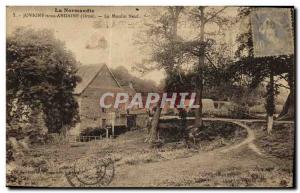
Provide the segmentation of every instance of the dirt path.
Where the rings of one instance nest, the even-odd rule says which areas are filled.
[[[240,119],[224,118],[220,118],[208,117],[204,117],[203,120],[214,121],[228,121],[233,122],[231,121],[246,122],[250,123],[259,122],[266,122],[266,119]],[[278,120],[280,121],[274,120],[274,123],[288,123],[293,124],[294,122],[295,121],[290,121]],[[178,119],[181,117],[177,116],[164,116],[159,119],[169,119],[178,118]],[[193,117],[187,117],[187,119],[192,120],[196,118]]]
[[[142,164],[131,166],[124,166],[116,169],[116,176],[111,185],[114,186],[163,186],[173,184],[176,186],[181,184],[175,184],[187,180],[192,180],[193,176],[198,176],[202,173],[214,171],[225,168],[240,167],[255,167],[260,164],[269,165],[275,164],[264,158],[262,152],[257,148],[253,142],[255,139],[255,134],[251,128],[237,120],[221,119],[209,119],[212,121],[221,121],[233,123],[247,130],[248,134],[247,138],[240,143],[232,146],[219,149],[209,152],[202,152],[191,157],[165,161],[163,162]],[[246,151],[247,148],[253,151]]]
[[[203,120],[214,121],[224,121],[235,122],[233,121],[238,122],[246,122],[250,123],[259,122],[266,122],[266,120],[264,119],[239,119],[223,118],[217,118],[205,117],[207,118],[203,118]],[[293,121],[282,121],[284,120],[280,121],[274,120],[274,123],[288,123],[292,124],[295,122]]]
[[[241,167],[239,168],[253,167],[253,168],[257,166],[257,162],[264,163],[269,165],[266,160],[238,158],[238,159],[230,154],[225,153],[209,152],[202,152],[197,155],[187,158],[183,158],[161,162],[159,162],[116,168],[116,174],[115,178],[110,185],[113,186],[164,186],[172,184],[175,185],[182,185],[176,183],[181,183],[189,180],[193,180],[194,177],[201,176],[202,173],[213,172],[226,168]]]
[[[285,176],[291,176],[287,169],[277,172],[277,168],[289,168],[287,163],[281,162],[277,162],[278,160],[265,155],[255,146],[254,141],[256,138],[254,131],[246,123],[239,120],[231,119],[205,118],[206,121],[220,121],[229,122],[243,128],[247,131],[248,135],[242,142],[208,152],[200,152],[182,147],[178,149],[167,148],[159,150],[150,149],[141,136],[145,136],[145,131],[140,131],[128,132],[113,140],[101,140],[92,142],[80,143],[71,145],[66,144],[38,147],[31,152],[35,154],[27,155],[28,161],[40,164],[40,160],[46,160],[49,164],[50,172],[55,171],[50,175],[47,173],[39,175],[33,174],[29,174],[25,175],[24,179],[28,179],[28,183],[34,182],[34,185],[46,187],[61,187],[70,185],[64,175],[55,172],[61,168],[65,169],[71,167],[76,160],[86,156],[95,155],[102,157],[110,153],[115,160],[115,176],[109,186],[120,187],[148,187],[152,186],[156,187],[173,186],[199,186],[203,187],[203,180],[213,186],[236,183],[234,186],[240,186],[240,181],[236,180],[244,180],[247,184],[252,175],[256,179],[257,175],[261,177],[261,172],[267,170],[274,173],[265,175],[267,179],[273,180],[274,176],[280,180]],[[291,179],[287,179],[286,182],[291,182]],[[234,175],[228,178],[227,175]],[[231,179],[232,182],[225,181]]]
[[[229,147],[223,148],[225,149],[220,149],[220,153],[221,152],[225,153],[232,150],[237,149],[244,145],[248,145],[249,148],[253,151],[260,156],[265,156],[260,150],[253,142],[256,138],[254,133],[252,129],[246,125],[241,122],[247,123],[266,122],[266,120],[264,119],[238,119],[224,118],[220,118],[206,117],[202,119],[205,121],[219,121],[232,123],[237,125],[247,130],[248,135],[246,139],[240,143]],[[283,123],[294,124],[294,121],[276,121],[275,119],[274,123]],[[178,116],[166,116],[162,118],[164,119],[175,118]],[[188,119],[195,119],[190,117],[189,117]]]
[[[221,149],[220,152],[226,153],[226,152],[239,148],[244,145],[249,145],[247,146],[257,154],[261,156],[264,154],[256,147],[256,146],[253,142],[256,138],[254,133],[252,129],[246,125],[238,121],[227,120],[224,122],[229,122],[237,125],[245,129],[246,129],[248,134],[246,139],[240,143],[239,144],[228,147],[224,148],[226,149]],[[222,121],[224,121],[223,119]]]

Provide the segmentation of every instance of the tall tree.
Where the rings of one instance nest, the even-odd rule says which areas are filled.
[[[180,14],[182,13],[183,7],[173,6],[175,7],[168,7],[155,17],[151,24],[148,23],[148,28],[145,35],[147,38],[143,41],[139,41],[140,44],[146,44],[151,46],[151,56],[149,60],[146,60],[135,69],[145,71],[164,69],[166,73],[167,77],[173,74],[176,67],[180,62],[178,53],[180,52],[180,48],[177,43],[180,38],[177,33]],[[159,120],[161,113],[160,103],[159,102],[156,109],[152,120],[148,140],[149,144],[157,141],[157,132]]]
[[[194,24],[196,24],[199,28],[199,32],[194,40],[186,41],[183,45],[184,50],[188,53],[192,55],[196,60],[195,69],[196,74],[195,79],[195,89],[196,95],[195,104],[200,106],[197,110],[196,108],[195,126],[200,128],[203,124],[202,117],[202,99],[203,95],[204,73],[208,65],[216,69],[215,65],[212,58],[212,48],[216,41],[214,40],[215,36],[221,35],[225,34],[222,31],[222,27],[229,23],[229,18],[223,15],[225,8],[221,7],[222,8],[199,6],[190,10],[189,14]],[[207,27],[214,28],[213,32],[208,32]],[[213,76],[217,77],[216,76],[216,71],[214,71]],[[212,24],[218,27],[211,27]]]
[[[289,55],[273,56],[258,58],[254,57],[252,35],[251,29],[250,14],[253,8],[249,7],[243,7],[238,9],[238,14],[237,21],[241,22],[243,21],[245,31],[239,34],[237,38],[238,48],[236,52],[236,62],[228,69],[233,73],[236,80],[242,80],[245,76],[248,77],[248,83],[249,87],[254,88],[258,86],[262,82],[268,80],[267,92],[266,101],[266,109],[269,116],[273,112],[272,107],[274,104],[269,104],[273,101],[274,102],[274,98],[278,92],[276,91],[278,87],[283,87],[288,88],[290,92],[283,109],[278,119],[294,118],[294,78],[295,68],[294,55]],[[280,79],[287,80],[288,86],[280,84]],[[292,18],[292,23],[294,27],[294,21]],[[278,78],[275,82],[274,77]]]
[[[66,50],[63,43],[54,37],[54,32],[47,30],[35,30],[28,28],[18,28],[14,33],[7,38],[7,66],[6,70],[7,80],[7,125],[12,127],[13,120],[20,119],[16,116],[22,113],[23,106],[26,106],[34,112],[36,110],[42,110],[45,116],[45,121],[49,132],[60,132],[64,126],[73,126],[78,119],[78,106],[76,101],[73,96],[73,91],[79,79],[76,75],[76,61],[70,52]],[[22,105],[13,110],[15,101]]]

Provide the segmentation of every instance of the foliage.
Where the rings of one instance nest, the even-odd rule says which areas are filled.
[[[133,88],[138,92],[145,93],[152,92],[156,92],[158,89],[154,81],[150,80],[145,80],[135,76],[129,73],[129,72],[125,67],[119,66],[114,69],[112,69],[112,71],[117,80],[119,81],[121,85],[128,85],[131,83],[133,84]]]
[[[266,87],[267,91],[266,100],[266,109],[269,115],[273,114],[275,110],[275,98],[278,93],[279,87],[289,88],[291,96],[294,92],[294,72],[295,66],[294,55],[282,55],[278,56],[258,57],[254,57],[253,45],[251,29],[250,13],[253,8],[251,7],[240,7],[238,13],[237,21],[248,21],[243,23],[246,30],[238,35],[236,42],[238,44],[238,48],[235,54],[236,61],[228,68],[228,72],[231,76],[233,81],[238,82],[242,85],[245,85],[252,89],[257,87],[261,84],[266,81],[268,82]],[[288,87],[279,83],[282,79],[288,82]],[[291,104],[288,106],[293,106],[293,102],[289,102],[287,99],[287,104]],[[276,75],[277,80],[273,80]],[[287,97],[289,99],[294,98],[292,97]],[[294,19],[292,22],[294,27]],[[285,108],[287,112],[288,108]]]
[[[251,7],[243,7],[239,8],[238,21],[244,20],[248,20],[248,22],[244,22],[245,27],[246,31],[241,33],[237,36],[236,43],[238,44],[238,48],[235,54],[235,63],[229,68],[229,72],[233,75],[232,77],[237,81],[241,81],[241,74],[246,75],[243,77],[243,81],[245,81],[245,76],[248,78],[246,84],[252,88],[256,87],[269,76],[269,68],[271,64],[274,71],[274,76],[285,74],[279,77],[287,80],[286,73],[293,71],[294,67],[294,55],[286,55],[263,57],[257,57],[259,58],[254,57],[253,45],[250,19]]]
[[[16,116],[11,114],[14,100],[19,100],[22,105],[16,108],[20,115],[22,106],[26,106],[32,109],[41,108],[45,115],[46,126],[50,132],[59,132],[64,125],[73,125],[78,119],[78,105],[74,98],[72,93],[79,79],[75,74],[77,63],[71,53],[65,49],[64,44],[55,38],[53,31],[45,30],[35,30],[27,28],[18,28],[14,33],[7,38],[7,67],[6,71],[7,81],[7,121],[9,125]]]
[[[183,10],[183,7],[176,6],[164,7],[161,12],[155,16],[154,14],[152,18],[152,23],[146,24],[147,28],[145,32],[144,36],[139,42],[140,45],[146,47],[151,50],[149,56],[149,58],[141,63],[136,65],[135,69],[143,74],[147,71],[154,70],[159,70],[163,69],[166,73],[167,77],[172,76],[175,71],[176,73],[176,66],[181,65],[181,56],[177,54],[180,53],[180,48],[177,43],[180,38],[177,34],[178,25],[179,17]],[[149,142],[155,144],[157,140],[157,130],[160,116],[162,108],[156,108],[154,115],[152,119],[151,126],[148,139],[146,140]]]
[[[105,134],[106,132],[106,130],[101,128],[95,128],[89,127],[81,131],[80,136],[101,136]]]
[[[135,70],[143,74],[148,72],[152,70],[158,70],[163,69],[167,74],[167,75],[171,74],[175,67],[181,64],[181,51],[179,41],[180,43],[181,37],[177,35],[177,30],[179,19],[179,17],[183,10],[183,7],[171,6],[162,9],[160,13],[157,14],[153,12],[153,18],[150,22],[145,24],[146,28],[147,28],[143,34],[144,36],[136,40],[139,45],[143,51],[150,50],[149,57],[140,63],[136,65]]]

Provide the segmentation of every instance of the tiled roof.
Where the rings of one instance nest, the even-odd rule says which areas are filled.
[[[77,72],[77,75],[81,78],[81,82],[79,82],[74,90],[74,94],[81,94],[84,90],[91,82],[101,70],[102,68],[105,64],[95,64],[91,65],[84,65],[80,66]]]

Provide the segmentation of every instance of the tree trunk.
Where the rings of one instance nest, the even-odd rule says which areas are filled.
[[[268,116],[267,125],[267,133],[270,134],[271,134],[273,128],[273,124],[274,120],[273,115],[269,115],[271,116]]]
[[[194,123],[196,127],[201,127],[203,126],[202,113],[202,106],[203,108],[202,99],[203,86],[202,81],[202,72],[198,72],[201,74],[199,74],[198,85],[196,89],[196,95],[195,104],[200,106],[196,109],[195,116],[195,123]]]
[[[275,98],[274,81],[274,71],[271,65],[270,66],[270,81],[268,86],[267,101],[267,117],[267,131],[269,135],[272,131],[273,127],[273,123],[275,108]]]
[[[295,107],[295,103],[294,98],[295,100],[294,83],[294,68],[291,68],[291,69],[288,74],[288,83],[290,88],[290,92],[282,110],[278,118],[278,120],[294,119]]]
[[[290,94],[289,94],[287,99],[281,112],[277,120],[287,120],[294,119],[294,92],[291,90]]]
[[[183,8],[184,7],[169,7],[169,12],[171,15],[171,20],[172,22],[171,27],[171,31],[170,33],[171,37],[170,42],[172,47],[171,48],[173,51],[174,49],[174,45],[175,41],[177,38],[177,27],[179,16]],[[157,106],[153,117],[151,123],[150,131],[149,133],[148,140],[147,138],[148,143],[153,143],[157,142],[158,136],[158,125],[162,109],[161,107],[160,109],[161,103],[161,99]],[[175,63],[175,56],[171,55],[170,66],[172,67],[167,70],[167,75],[172,75],[170,74],[174,72],[172,70]]]
[[[196,109],[195,118],[195,126],[199,128],[203,126],[202,113],[202,101],[203,83],[203,74],[202,69],[204,65],[205,53],[205,49],[204,47],[200,50],[199,54],[199,58],[197,72],[199,73],[196,80],[196,95],[195,104],[200,106],[198,107],[200,108]],[[205,26],[204,15],[204,7],[199,7],[200,15],[201,13],[200,20],[200,42],[203,43],[204,41],[204,30]]]
[[[151,124],[148,140],[149,143],[152,143],[157,141],[158,127],[159,119],[161,114],[162,108],[160,108],[160,103],[157,104],[159,104],[156,109],[152,119]]]

